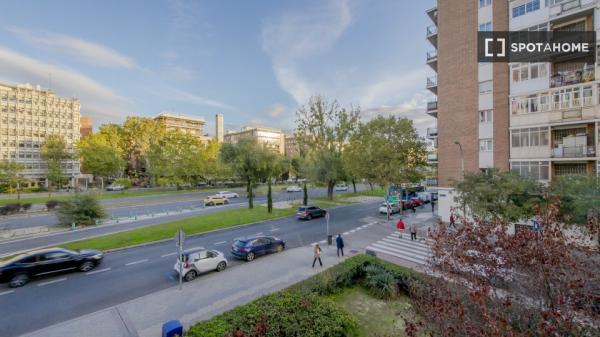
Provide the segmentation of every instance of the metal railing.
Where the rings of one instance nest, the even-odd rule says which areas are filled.
[[[438,133],[437,128],[427,128],[427,136],[428,138],[437,137]],[[435,102],[436,104],[436,110],[437,108],[437,102]]]
[[[431,111],[439,109],[438,108],[438,102],[436,101],[429,101],[431,102],[427,102],[427,111]],[[437,136],[437,129],[435,129],[435,132]],[[428,136],[429,134],[429,128],[428,130]]]
[[[595,146],[579,145],[577,146],[567,146],[557,147],[553,148],[552,154],[554,158],[572,158],[591,157],[595,157]]]
[[[428,37],[434,35],[438,33],[438,31],[437,26],[433,25],[427,27],[427,34],[426,34]]]
[[[427,77],[427,88],[436,87],[437,85],[437,76]],[[436,103],[437,105],[437,102]]]
[[[429,51],[431,52],[427,52],[427,60],[428,62],[432,60],[437,59],[437,51]]]
[[[595,65],[589,65],[581,69],[569,71],[560,72],[551,76],[550,83],[551,87],[557,87],[582,83],[593,81],[595,80]]]

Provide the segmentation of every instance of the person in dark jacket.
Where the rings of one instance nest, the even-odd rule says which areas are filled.
[[[342,257],[344,256],[344,252],[343,250],[344,246],[344,242],[342,236],[341,238],[341,234],[338,234],[337,238],[336,236],[337,255],[339,258],[340,256],[340,251]]]

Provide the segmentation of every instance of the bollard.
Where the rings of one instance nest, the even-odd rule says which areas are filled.
[[[100,222],[100,220],[98,219],[95,220],[95,225],[98,226],[99,226]]]
[[[71,230],[75,230],[76,226],[75,222],[74,221],[71,225]]]

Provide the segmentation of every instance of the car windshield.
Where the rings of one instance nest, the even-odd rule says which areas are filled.
[[[305,211],[306,209],[306,207],[302,207],[298,208],[299,213],[301,211]]]
[[[236,240],[234,243],[234,245],[240,247],[244,247],[248,245],[249,243],[249,241],[241,240]]]
[[[18,261],[22,259],[28,255],[25,254],[21,254],[3,262],[0,262],[0,267],[6,266]]]

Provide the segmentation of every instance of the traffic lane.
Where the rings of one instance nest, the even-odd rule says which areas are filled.
[[[176,260],[177,252],[174,241],[170,241],[107,254],[102,264],[89,273],[72,273],[36,280],[22,288],[11,289],[4,285],[0,287],[0,294],[7,291],[13,292],[0,296],[0,335],[5,336],[18,335],[89,313],[175,285],[178,281],[173,266]],[[224,231],[209,233],[188,238],[186,242],[186,248],[201,247],[223,251],[227,256],[230,263],[229,268],[245,262],[232,258],[229,250],[234,238],[259,234],[274,235],[286,240],[286,247],[290,249],[308,244],[325,238],[325,220],[300,221],[290,217]],[[357,207],[354,205],[332,210],[330,225],[332,231],[344,232],[361,224],[358,220],[361,216],[373,214],[375,204]],[[203,282],[201,277],[193,282]]]

